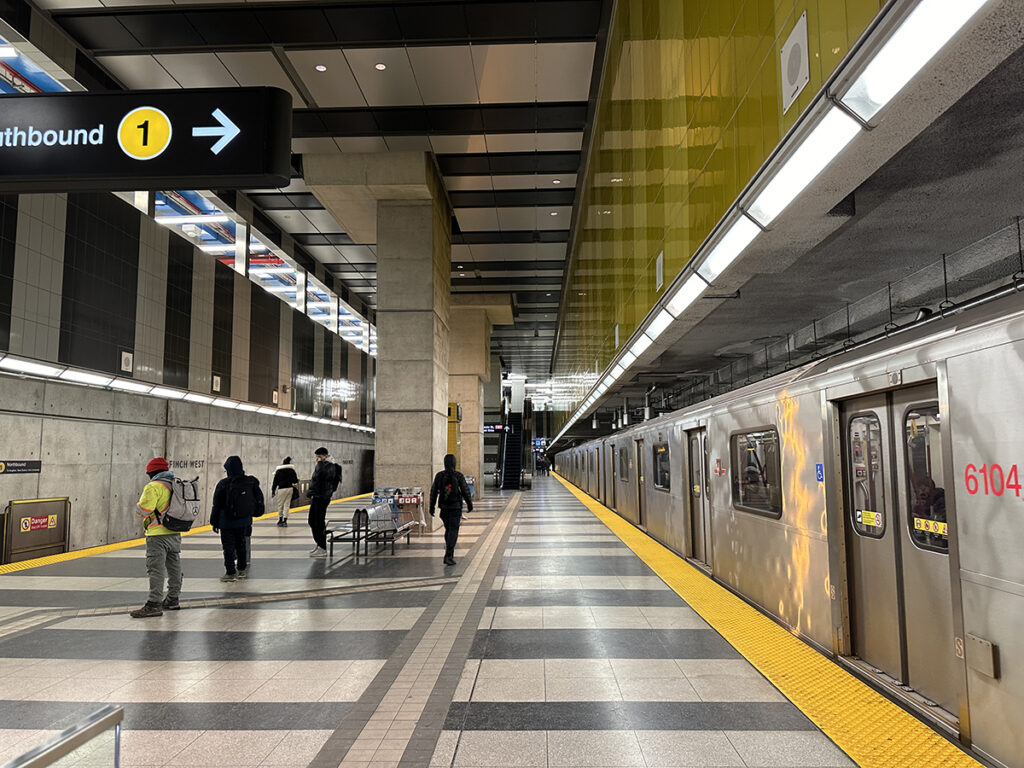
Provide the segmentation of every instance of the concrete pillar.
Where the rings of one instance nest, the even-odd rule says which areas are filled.
[[[309,155],[302,157],[306,184],[357,244],[377,244],[377,314],[378,358],[376,362],[374,485],[381,486],[422,486],[426,492],[445,452],[447,426],[451,245],[451,210],[432,156],[423,152]]]
[[[457,403],[462,407],[460,472],[476,477],[478,493],[482,493],[486,486],[483,470],[484,442],[484,387],[492,378],[490,343],[491,330],[494,324],[510,324],[514,321],[511,294],[453,294],[452,299],[451,344],[449,383],[449,401]],[[493,375],[500,378],[500,371],[494,370]]]

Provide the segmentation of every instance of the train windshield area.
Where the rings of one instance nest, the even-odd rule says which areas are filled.
[[[944,553],[948,553],[948,527],[946,513],[941,440],[941,423],[937,404],[931,403],[911,408],[907,411],[904,419],[906,444],[909,521],[909,532],[914,542],[920,547]]]

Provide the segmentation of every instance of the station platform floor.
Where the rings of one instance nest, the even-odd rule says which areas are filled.
[[[480,499],[462,527],[455,567],[444,567],[442,529],[363,557],[342,544],[328,561],[308,557],[312,544],[303,515],[294,514],[287,529],[263,519],[254,525],[250,578],[224,584],[219,538],[203,531],[184,537],[182,610],[140,621],[126,615],[146,599],[144,549],[139,545],[0,574],[0,765],[108,703],[125,705],[121,766],[309,766],[313,768],[540,766],[730,766],[977,765],[941,737],[918,739],[917,752],[839,748],[835,727],[772,683],[733,645],[684,599],[665,567],[724,591],[675,555],[645,556],[644,535],[556,477],[540,477],[532,490]],[[85,751],[65,765],[104,765],[103,756]],[[331,516],[344,517],[361,502],[358,498],[332,507]]]

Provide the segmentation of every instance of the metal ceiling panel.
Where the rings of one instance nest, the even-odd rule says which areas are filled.
[[[310,255],[322,264],[332,264],[340,262],[344,262],[344,258],[340,252],[335,246],[322,245],[320,246],[306,246],[305,249]]]
[[[444,178],[445,184],[449,191],[463,190],[467,191],[474,190],[487,190],[492,189],[492,176],[449,176]]]
[[[515,208],[496,208],[500,231],[518,231],[537,230],[538,208],[528,207],[517,207]]]
[[[188,54],[160,54],[155,57],[158,63],[184,88],[223,87],[234,87],[239,84],[214,53],[190,53]]]
[[[537,133],[522,133],[520,134],[488,134],[486,138],[487,151],[494,152],[535,152],[537,148]]]
[[[486,137],[481,134],[459,136],[433,136],[429,138],[433,151],[440,154],[458,154],[487,152]]]
[[[296,154],[313,153],[333,153],[339,150],[333,139],[327,138],[292,138],[292,152]]]
[[[151,56],[145,55],[132,55],[128,56],[110,56],[98,57],[99,63],[106,68],[129,89],[139,90],[150,89],[181,88],[180,84]]]
[[[453,245],[451,250],[452,264],[468,263],[474,261],[474,256],[471,247],[466,245]]]
[[[280,229],[284,232],[289,234],[300,233],[315,233],[319,231],[312,222],[301,212],[296,210],[290,211],[265,211],[264,214]]]
[[[371,247],[362,245],[354,245],[350,246],[338,246],[346,260],[353,264],[359,264],[364,272],[369,271],[375,273],[376,257],[374,250]]]
[[[313,226],[321,233],[335,233],[343,231],[343,228],[339,225],[328,211],[323,208],[318,210],[304,210],[303,213]]]
[[[432,150],[429,138],[425,136],[387,136],[385,141],[390,151],[421,151],[428,152]]]
[[[549,151],[562,152],[567,151],[574,152],[578,152],[582,150],[583,132],[568,132],[564,133],[537,133],[537,145],[536,150],[544,152]]]
[[[455,210],[455,215],[462,231],[492,231],[498,229],[498,218],[496,208],[464,208]]]
[[[537,53],[535,44],[514,44],[510,45],[479,45],[471,47],[478,92],[481,103],[523,103],[536,101],[537,87]]]
[[[359,153],[362,152],[383,152],[388,151],[388,146],[384,139],[380,137],[339,137],[334,139],[335,145],[343,152]]]
[[[353,73],[368,104],[374,106],[423,105],[406,49],[401,48],[382,48],[348,49],[344,52]],[[375,68],[380,63],[387,68],[381,71]]]
[[[305,107],[305,102],[273,54],[267,50],[258,52],[221,52],[217,56],[241,86],[273,86],[288,91],[292,96],[293,108]]]
[[[542,43],[537,46],[537,100],[542,101],[586,101],[589,95],[596,48],[596,42],[580,42],[566,44]]]
[[[407,49],[419,90],[424,104],[435,105],[476,104],[479,100],[470,46],[429,46],[427,47],[411,47]]]
[[[366,102],[353,75],[343,52],[339,49],[324,49],[322,50],[289,50],[286,54],[318,106],[324,108],[355,107],[366,107]],[[326,71],[320,72],[315,69],[317,65],[326,67]]]

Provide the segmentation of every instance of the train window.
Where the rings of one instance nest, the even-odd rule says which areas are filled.
[[[628,450],[619,450],[620,466],[619,479],[622,481],[628,481],[629,477],[629,467]]]
[[[908,489],[908,524],[911,537],[918,547],[948,554],[948,528],[946,512],[941,437],[941,423],[938,405],[934,402],[909,408],[904,415]]]
[[[653,480],[655,488],[666,491],[670,490],[670,472],[669,449],[668,443],[656,443],[652,447],[653,459],[652,463],[653,469]]]
[[[731,458],[733,503],[736,508],[778,518],[782,515],[781,467],[778,432],[774,427],[733,435],[731,439]]]
[[[848,429],[847,473],[850,480],[852,497],[851,522],[857,533],[863,536],[881,538],[885,533],[888,516],[886,509],[883,469],[883,439],[881,423],[875,414],[867,413],[852,417]]]

